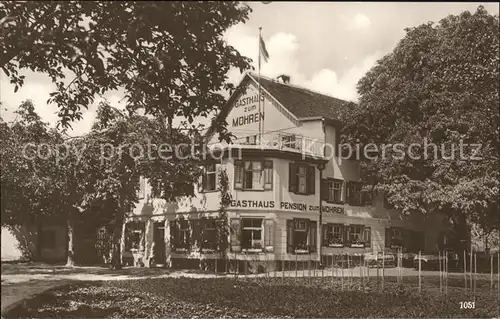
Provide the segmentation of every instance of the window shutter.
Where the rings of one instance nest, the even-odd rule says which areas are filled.
[[[239,160],[234,160],[234,189],[242,189],[243,185],[243,161]]]
[[[203,223],[206,220],[194,219],[190,221],[190,245],[191,249],[196,248],[194,247],[200,248],[201,246],[201,240],[202,236],[201,235]]]
[[[293,251],[293,235],[294,221],[292,220],[286,220],[286,236],[287,242],[286,240],[287,253],[292,253]]]
[[[264,161],[264,189],[272,189],[273,187],[273,161]]]
[[[346,188],[346,203],[350,205],[351,203],[351,182],[347,181],[345,182]]]
[[[274,243],[274,220],[270,219],[265,219],[264,222],[264,237],[265,247],[266,251],[273,251]]]
[[[170,222],[170,237],[171,248],[175,249],[178,245],[179,236],[178,233],[178,225],[179,227],[177,220],[173,220],[171,221]]]
[[[371,228],[369,227],[364,227],[364,237],[365,247],[371,247]]]
[[[309,242],[310,252],[316,252],[317,244],[317,222],[315,221],[310,221],[309,224],[309,233],[308,231],[309,237]]]
[[[238,219],[234,218],[230,220],[231,242],[231,251],[236,252],[240,252],[241,250],[241,240],[240,242],[241,234],[241,230],[240,219]]]
[[[313,166],[308,166],[307,169],[307,193],[310,194],[315,194],[315,167]]]
[[[392,233],[391,228],[386,228],[385,231],[385,246],[386,248],[390,248],[391,246]]]
[[[322,181],[321,179],[320,192],[321,200],[324,201],[328,201],[328,187],[329,182],[327,179],[323,179]]]
[[[328,224],[323,224],[321,228],[322,234],[321,233],[322,242],[322,246],[328,246],[328,242],[327,233],[328,227],[330,227],[330,225]]]
[[[290,163],[289,166],[289,191],[292,192],[296,193],[297,192],[298,184],[298,176],[297,172],[298,166],[294,163]]]
[[[350,235],[350,225],[344,225],[344,245],[350,245],[351,240]]]

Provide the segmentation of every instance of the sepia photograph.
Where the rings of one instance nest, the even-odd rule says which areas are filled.
[[[146,1],[0,1],[0,112],[1,318],[500,318],[500,24],[498,2]]]

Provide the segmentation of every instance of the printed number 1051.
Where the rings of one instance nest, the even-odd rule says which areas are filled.
[[[460,302],[460,309],[475,309],[475,302],[473,301],[471,302]]]

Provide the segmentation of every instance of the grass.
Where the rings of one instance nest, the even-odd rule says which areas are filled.
[[[466,293],[463,287],[463,281],[458,278],[449,278],[447,296],[439,291],[439,277],[424,278],[423,293],[418,292],[418,278],[404,278],[404,285],[398,285],[395,278],[385,278],[383,292],[375,277],[371,278],[369,283],[363,286],[359,278],[345,279],[343,286],[339,278],[300,278],[296,282],[294,278],[218,279],[171,278],[117,281],[87,282],[69,285],[51,290],[33,298],[4,314],[5,318],[33,317],[40,318],[153,318],[175,317],[206,318],[222,317],[231,318],[295,317],[346,318],[358,317],[383,318],[459,318],[486,318],[499,317],[497,287],[490,291],[489,280],[479,280],[476,286],[475,309],[460,309],[460,302],[471,301],[475,298]]]

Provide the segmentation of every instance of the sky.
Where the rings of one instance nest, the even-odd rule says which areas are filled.
[[[248,2],[253,10],[247,23],[234,26],[226,32],[225,39],[242,54],[253,59],[256,68],[258,49],[258,28],[262,26],[262,35],[270,56],[268,63],[262,63],[261,75],[274,78],[282,74],[291,75],[291,83],[342,99],[357,101],[356,83],[381,57],[392,51],[397,43],[405,34],[404,28],[417,26],[428,21],[438,21],[450,14],[458,14],[465,10],[474,11],[481,3],[428,3],[312,2],[273,2],[266,4],[259,2]],[[45,121],[53,125],[57,122],[57,107],[46,103],[55,87],[47,76],[30,72],[23,72],[26,76],[25,85],[16,93],[3,72],[0,72],[0,100],[2,104],[1,116],[8,121],[14,118],[13,112],[23,100],[30,99],[34,101],[37,111]],[[82,135],[91,129],[99,99],[84,112],[82,120],[72,124],[73,130],[68,133],[74,136]],[[124,107],[120,92],[111,92],[105,95],[113,106]],[[234,83],[238,83],[242,76],[236,69],[229,73],[229,80]],[[490,13],[498,13],[498,5],[494,3],[483,4]]]

